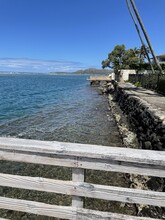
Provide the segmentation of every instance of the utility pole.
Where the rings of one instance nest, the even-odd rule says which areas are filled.
[[[130,0],[131,4],[136,16],[142,30],[144,35],[147,42],[152,55],[155,63],[157,66],[161,74],[163,74],[163,71],[156,57],[153,49],[148,36],[142,21],[139,14],[135,4],[134,0]],[[158,81],[159,79],[159,74],[158,76]]]
[[[126,0],[127,6],[131,16],[134,23],[140,39],[146,55],[151,68],[153,74],[155,74],[155,71],[151,62],[151,59],[150,58],[144,42],[142,37],[137,23],[131,8],[129,3],[128,0]]]

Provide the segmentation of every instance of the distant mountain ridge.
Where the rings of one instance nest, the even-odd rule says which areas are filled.
[[[112,72],[112,70],[100,69],[93,68],[89,68],[84,70],[79,70],[73,73],[78,74],[111,74]]]
[[[110,70],[102,69],[93,68],[90,68],[86,69],[81,69],[77,71],[71,72],[58,71],[54,72],[44,73],[38,72],[40,73],[34,72],[25,72],[9,71],[0,71],[0,75],[19,75],[23,74],[22,75],[32,74],[36,75],[35,74],[39,75],[37,74],[59,74],[57,75],[64,74],[104,74],[102,75],[106,74],[108,75],[112,73],[114,71]]]

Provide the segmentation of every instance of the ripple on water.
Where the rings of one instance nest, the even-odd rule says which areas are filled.
[[[96,89],[90,87],[86,80],[87,76],[34,76],[0,76],[0,136],[12,136],[24,138],[44,140],[61,141],[112,146],[121,146],[121,142],[117,128],[108,106],[108,103],[105,97],[99,95]],[[71,170],[68,168],[63,168],[48,166],[29,164],[10,163],[1,161],[0,172],[13,173],[19,175],[41,176],[51,178],[71,179]],[[37,200],[54,204],[70,205],[71,200],[66,196],[60,196],[55,194],[36,192],[32,192],[27,190],[5,189],[0,188],[0,193],[2,196],[15,197],[22,199]],[[87,170],[86,181],[101,184],[107,184],[128,186],[124,176],[119,176],[118,174],[99,171],[93,171]],[[128,213],[134,212],[134,208],[126,205],[122,206],[118,203],[114,203],[105,201],[86,199],[85,203],[87,208],[96,209],[100,209],[106,211],[117,211],[122,212],[126,208]],[[26,215],[15,212],[0,211],[0,215],[12,219],[29,219],[42,220],[41,216]]]
[[[0,88],[2,105],[0,107],[1,116],[0,117],[0,135],[14,136],[18,137],[45,140],[68,141],[73,142],[108,145],[121,145],[120,139],[117,133],[117,129],[108,107],[107,101],[104,97],[99,95],[97,91],[89,86],[86,80],[86,76],[36,76],[8,76],[0,78],[1,84],[5,86]]]

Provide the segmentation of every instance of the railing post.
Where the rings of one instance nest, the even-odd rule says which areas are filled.
[[[75,182],[82,182],[83,184],[84,180],[84,169],[78,168],[73,168],[72,171],[72,181]],[[82,197],[76,196],[72,196],[72,206],[74,207],[83,208],[84,204],[84,198]]]

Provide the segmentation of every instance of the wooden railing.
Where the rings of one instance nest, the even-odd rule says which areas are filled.
[[[4,197],[0,197],[0,208],[5,209],[36,214],[41,215],[67,219],[77,219],[82,220],[97,219],[115,219],[136,220],[141,219],[146,220],[151,218],[140,217],[136,217],[113,213],[90,210],[83,208],[83,197],[93,198],[130,203],[137,203],[165,207],[165,192],[159,192],[135,189],[110,186],[93,184],[84,182],[84,170],[86,169],[101,170],[126,173],[131,173],[150,176],[165,177],[165,152],[131,149],[125,148],[109,147],[89,145],[70,143],[51,142],[45,141],[30,140],[11,138],[2,138],[0,140],[0,160],[14,161],[28,163],[63,166],[72,168],[72,181],[56,180],[38,177],[21,176],[1,173],[0,176],[0,185],[10,187],[56,193],[71,195],[72,197],[72,206],[60,206],[31,201]]]

